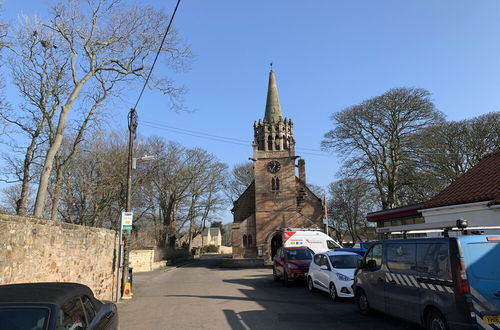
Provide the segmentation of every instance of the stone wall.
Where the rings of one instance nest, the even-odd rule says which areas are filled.
[[[153,266],[155,259],[155,249],[150,249],[148,250],[134,250],[130,251],[129,258],[130,267],[132,267],[134,272],[144,272],[153,270]]]
[[[0,214],[0,284],[31,282],[76,282],[88,285],[99,299],[114,300],[116,293],[116,285],[118,276],[115,270],[117,261],[119,241],[118,234],[114,231],[101,228],[87,227],[41,219]]]

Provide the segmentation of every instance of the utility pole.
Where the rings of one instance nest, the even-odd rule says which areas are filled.
[[[327,236],[328,234],[328,222],[327,207],[326,196],[323,196],[323,214],[323,222],[325,225],[325,232]]]
[[[133,145],[136,134],[136,130],[138,125],[137,120],[137,111],[133,108],[129,111],[128,118],[129,137],[128,154],[128,158],[127,163],[128,167],[127,172],[127,183],[126,206],[126,212],[132,212],[132,206],[131,202],[132,196],[132,181],[133,159]],[[122,296],[124,291],[126,283],[128,282],[129,262],[129,246],[130,234],[131,230],[125,230],[123,233],[123,261],[122,284]]]

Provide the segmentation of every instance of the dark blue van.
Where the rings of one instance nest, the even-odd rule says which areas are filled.
[[[475,235],[473,236],[396,239],[375,241],[358,265],[353,286],[356,302],[361,313],[366,314],[372,309],[387,313],[403,319],[423,325],[428,329],[500,329],[500,235]]]

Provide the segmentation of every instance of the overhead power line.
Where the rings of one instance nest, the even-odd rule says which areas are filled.
[[[253,142],[246,140],[238,139],[236,138],[217,135],[212,134],[199,131],[190,130],[156,123],[149,121],[144,120],[140,120],[141,125],[144,126],[161,130],[167,131],[173,133],[190,136],[196,137],[207,140],[226,143],[248,147]],[[311,149],[307,148],[295,147],[301,154],[308,155],[323,157],[335,157],[332,155],[330,155],[319,150]],[[313,152],[309,152],[306,150],[315,151]],[[306,151],[299,151],[304,150]]]
[[[163,46],[171,26],[176,13],[181,0],[178,0],[172,15],[171,16],[166,30],[162,40],[155,57],[152,65],[140,93],[138,98],[135,104],[134,109],[136,109],[145,89],[149,81],[152,72]]]

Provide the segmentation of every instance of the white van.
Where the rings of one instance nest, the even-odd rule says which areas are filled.
[[[320,229],[300,228],[282,228],[283,236],[283,243],[284,247],[296,247],[305,246],[311,249],[315,253],[319,253],[327,251],[335,248],[339,248],[343,247],[340,244],[324,233]]]

